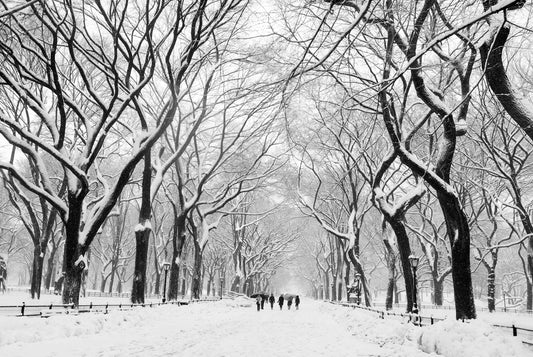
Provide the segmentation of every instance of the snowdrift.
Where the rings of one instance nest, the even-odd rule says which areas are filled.
[[[379,319],[377,314],[362,310],[343,307],[329,306],[325,305],[324,308],[330,310],[329,313],[336,315],[336,320],[344,320],[353,334],[384,345],[391,344],[412,346],[425,353],[448,357],[516,357],[533,356],[533,352],[523,345],[520,338],[512,337],[509,332],[503,331],[480,319],[465,323],[454,320],[445,320],[430,326],[419,327],[407,322],[407,318],[403,321],[396,318]]]

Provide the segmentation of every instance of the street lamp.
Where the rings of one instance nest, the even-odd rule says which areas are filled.
[[[409,259],[413,272],[413,286],[412,291],[413,307],[412,311],[414,314],[418,314],[417,299],[417,277],[416,275],[417,267],[420,259],[413,254],[409,255]]]
[[[168,272],[170,268],[170,263],[166,262],[163,263],[163,268],[165,273],[164,282],[164,286],[162,302],[165,303],[166,301],[166,294],[167,276]]]
[[[361,290],[361,275],[358,273],[357,272],[354,276],[355,280],[356,298],[356,302],[359,306],[360,304],[361,298],[360,300]]]

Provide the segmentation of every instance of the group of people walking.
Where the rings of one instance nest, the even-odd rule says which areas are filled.
[[[297,311],[300,304],[300,299],[298,295],[294,296],[290,295],[285,298],[283,294],[278,297],[278,304],[281,311],[286,299],[287,303],[288,310],[290,310],[293,303],[293,300]],[[256,300],[257,312],[264,308],[265,301],[267,301],[267,297],[264,295],[257,295]],[[274,306],[276,300],[273,294],[268,297],[268,301],[270,305],[272,310]]]

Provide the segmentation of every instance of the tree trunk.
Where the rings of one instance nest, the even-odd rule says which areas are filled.
[[[440,279],[434,278],[433,281],[433,303],[438,306],[442,306],[443,304],[443,300],[444,280],[446,279]]]
[[[526,280],[526,309],[529,311],[533,310],[533,285],[527,278]]]
[[[346,301],[349,301],[349,293],[350,279],[350,275],[351,269],[349,260],[348,260],[344,262],[346,266],[345,269],[345,274],[344,279],[346,290]]]
[[[118,274],[117,269],[115,263],[112,263],[111,266],[111,271],[109,275],[109,279],[110,279],[109,283],[108,292],[110,294],[112,294],[114,285],[114,281],[116,276],[118,277]],[[105,285],[104,286],[105,288]]]
[[[385,219],[390,225],[396,236],[404,280],[406,292],[406,312],[412,312],[413,306],[413,298],[412,294],[414,285],[413,282],[413,276],[410,264],[409,257],[411,253],[410,248],[409,239],[404,225],[400,218],[396,217],[389,217],[384,215]]]
[[[371,295],[366,277],[365,273],[359,261],[358,243],[353,248],[348,250],[348,256],[351,262],[354,267],[354,272],[360,275],[361,282],[361,286],[363,291],[363,295],[365,300],[365,305],[370,308],[371,304]]]
[[[398,288],[396,280],[394,282],[394,304],[399,304],[400,297],[400,293],[398,292]]]
[[[324,299],[327,300],[331,299],[330,298],[330,289],[329,278],[329,274],[326,273],[325,276],[325,280],[324,291],[325,295]]]
[[[495,271],[494,267],[491,267],[488,272],[487,283],[487,299],[489,312],[494,312],[495,310]]]
[[[533,285],[532,280],[528,279],[526,279],[526,288],[527,298],[526,309],[530,311],[533,310]],[[527,256],[529,264],[528,268],[530,272],[530,276],[532,276],[531,270],[533,269],[532,266],[533,266],[531,261],[530,260],[531,256]]]
[[[135,265],[133,279],[133,284],[131,296],[131,302],[137,304],[141,304],[145,302],[146,276],[148,247],[149,245],[150,229],[144,228],[146,229],[140,230],[135,232],[136,244],[136,252]]]
[[[150,220],[151,214],[151,150],[149,149],[145,152],[144,159],[144,165],[142,185],[142,201],[139,216],[139,224],[135,227],[136,249],[135,263],[131,296],[132,303],[145,303],[146,275],[148,259],[149,241],[151,230]]]
[[[54,271],[55,267],[54,260],[57,249],[51,249],[49,253],[49,257],[47,261],[47,269],[45,275],[45,289],[49,289],[51,288],[52,280],[55,275],[54,276]]]
[[[192,279],[191,294],[193,299],[199,299],[201,295],[202,285],[202,250],[199,244],[195,238],[194,240],[194,259],[193,274]]]
[[[457,197],[448,195],[443,192],[436,192],[445,218],[446,225],[451,247],[452,259],[452,273],[454,288],[454,296],[456,311],[456,319],[475,319],[476,315],[472,284],[470,260],[470,235],[467,217],[464,213]]]
[[[105,291],[105,287],[107,282],[108,277],[105,277],[102,275],[101,283],[100,288],[100,292],[104,293],[103,292]]]
[[[40,299],[41,287],[42,275],[44,259],[45,250],[41,249],[41,245],[39,242],[34,248],[32,270],[31,286],[30,290],[32,299]]]
[[[185,276],[182,280],[181,289],[181,295],[184,296],[185,296],[187,291],[186,292],[187,281]]]
[[[332,283],[330,287],[331,291],[331,300],[333,301],[337,301],[336,287],[337,283],[337,276],[333,276],[332,281]]]
[[[170,278],[168,289],[168,300],[170,301],[177,300],[179,292],[180,276],[180,265],[183,248],[186,238],[185,230],[186,228],[186,217],[182,216],[177,216],[178,213],[175,209],[174,213],[175,213],[173,233],[173,252],[171,265]]]
[[[81,284],[81,278],[82,272],[85,266],[79,259],[83,250],[79,242],[79,236],[81,220],[83,198],[81,198],[69,190],[68,194],[69,210],[68,220],[65,224],[65,241],[64,248],[63,271],[65,272],[64,285],[62,296],[62,300],[63,304],[72,304],[79,306],[79,299]]]

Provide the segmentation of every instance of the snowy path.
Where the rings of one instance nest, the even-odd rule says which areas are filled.
[[[421,352],[419,344],[420,331],[425,330],[428,334],[425,349],[429,351],[438,351],[447,356],[488,356],[478,346],[488,345],[487,339],[492,340],[496,337],[483,331],[478,332],[481,337],[473,336],[480,328],[450,321],[449,325],[442,323],[440,330],[421,329],[395,320],[380,320],[373,314],[317,302],[304,301],[300,311],[274,310],[255,311],[255,306],[242,307],[233,301],[226,301],[195,304],[183,307],[171,306],[138,309],[131,311],[114,311],[109,314],[83,314],[79,316],[57,316],[46,319],[32,318],[0,317],[0,356],[16,357],[21,356],[124,356],[235,357],[261,356],[268,357],[288,356],[295,357],[331,356],[340,357],[346,356],[421,357],[438,355]],[[519,346],[514,343],[517,353],[512,352],[508,340],[497,341],[495,346],[503,351],[490,356],[525,356]],[[464,345],[449,343],[459,335],[466,339]],[[452,332],[457,327],[470,330]],[[477,338],[480,344],[472,343]],[[444,345],[439,343],[439,339],[443,339]],[[451,345],[460,347],[449,349]],[[465,346],[472,347],[468,352]]]
[[[255,311],[255,307],[232,307],[222,302],[198,304],[186,307],[166,307],[138,312],[114,312],[108,315],[86,315],[75,317],[60,316],[47,319],[31,318],[18,322],[44,324],[40,332],[42,338],[47,335],[46,330],[50,331],[48,340],[30,343],[22,342],[10,344],[0,349],[0,356],[28,356],[36,353],[40,356],[268,356],[381,356],[386,355],[378,343],[370,343],[354,336],[346,328],[335,321],[327,312],[322,310],[319,303],[309,303],[298,311],[264,310],[260,312]],[[62,332],[53,330],[58,329],[67,331],[70,337],[61,336]],[[90,331],[94,325],[100,326],[101,331]],[[26,340],[33,338],[28,336]]]

